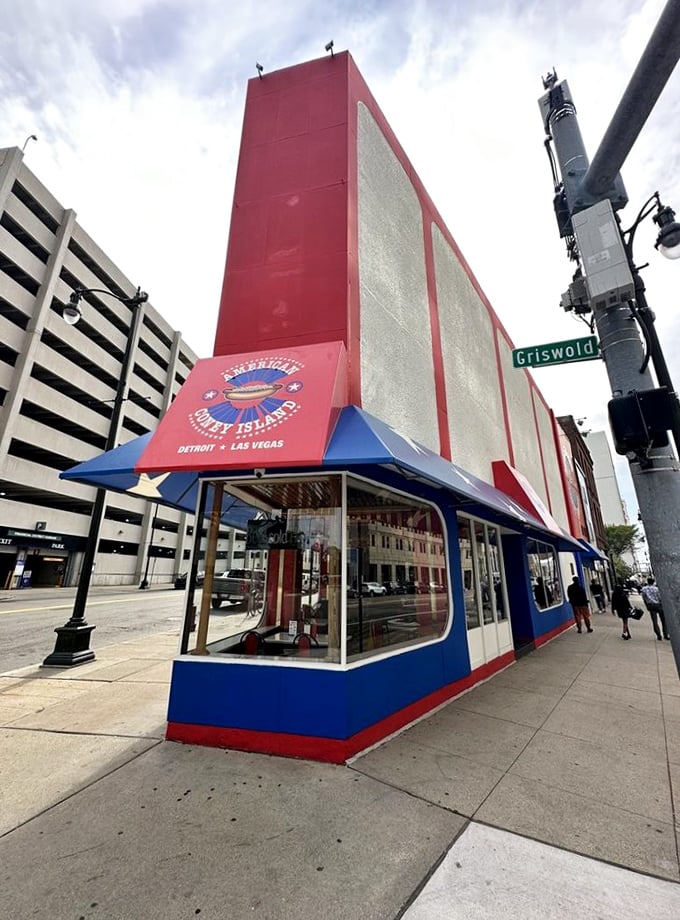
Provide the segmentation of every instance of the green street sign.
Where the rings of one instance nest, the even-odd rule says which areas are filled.
[[[601,357],[597,337],[593,335],[586,337],[558,342],[517,349],[512,349],[513,367],[524,368],[592,360]]]

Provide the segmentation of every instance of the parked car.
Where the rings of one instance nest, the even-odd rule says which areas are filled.
[[[265,574],[263,570],[240,569],[232,569],[213,579],[211,604],[213,608],[219,608],[223,602],[234,603],[239,603],[259,605],[263,598],[265,579]]]
[[[180,573],[175,579],[174,584],[174,589],[185,589],[186,587],[189,572]],[[196,575],[196,578],[194,584],[195,587],[201,587],[204,581],[205,573],[203,570],[199,570]]]
[[[428,587],[423,583],[413,580],[406,582],[405,587],[405,593],[410,594],[419,594],[428,592]]]
[[[364,582],[362,585],[362,595],[373,596],[384,595],[388,594],[386,588],[381,584],[377,582]]]
[[[429,582],[429,591],[432,593],[442,593],[446,590],[444,586],[436,582]]]
[[[385,588],[388,595],[406,594],[406,589],[404,585],[398,582],[394,581],[384,581],[383,585]]]
[[[356,588],[347,585],[346,593],[347,599],[354,599],[358,597],[358,592]]]

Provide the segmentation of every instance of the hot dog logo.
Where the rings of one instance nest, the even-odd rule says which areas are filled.
[[[298,398],[304,387],[304,382],[298,376],[305,366],[301,363],[284,357],[271,357],[243,363],[221,373],[221,379],[216,386],[205,391],[201,398],[204,405],[189,414],[189,422],[196,432],[209,439],[219,441],[228,435],[236,441],[247,441],[271,432],[295,414],[300,407]],[[282,446],[283,442],[266,441],[267,446]]]

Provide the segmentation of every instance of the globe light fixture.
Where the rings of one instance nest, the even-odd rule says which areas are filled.
[[[659,226],[659,233],[654,247],[665,257],[672,260],[680,258],[680,224],[675,221],[675,213],[671,207],[663,206],[659,203],[659,210],[653,217],[654,222]]]

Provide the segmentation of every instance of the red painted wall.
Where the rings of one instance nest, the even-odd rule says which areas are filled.
[[[347,402],[361,407],[359,279],[357,208],[358,186],[357,103],[366,105],[412,183],[423,212],[423,238],[433,343],[433,361],[441,454],[450,459],[451,451],[431,235],[432,223],[437,225],[466,271],[488,311],[496,335],[498,384],[502,399],[510,461],[514,453],[497,343],[511,341],[349,54],[342,52],[251,79],[248,86],[226,264],[214,349],[215,356],[332,341],[345,342],[348,361]],[[545,404],[530,374],[526,373],[533,396]],[[536,437],[541,453],[539,428],[536,422]],[[544,467],[545,494],[550,494]]]
[[[286,69],[249,81],[224,280],[214,350],[215,355],[261,350],[265,348],[347,340],[348,314],[348,171],[349,143],[347,82],[350,56],[342,54]]]

